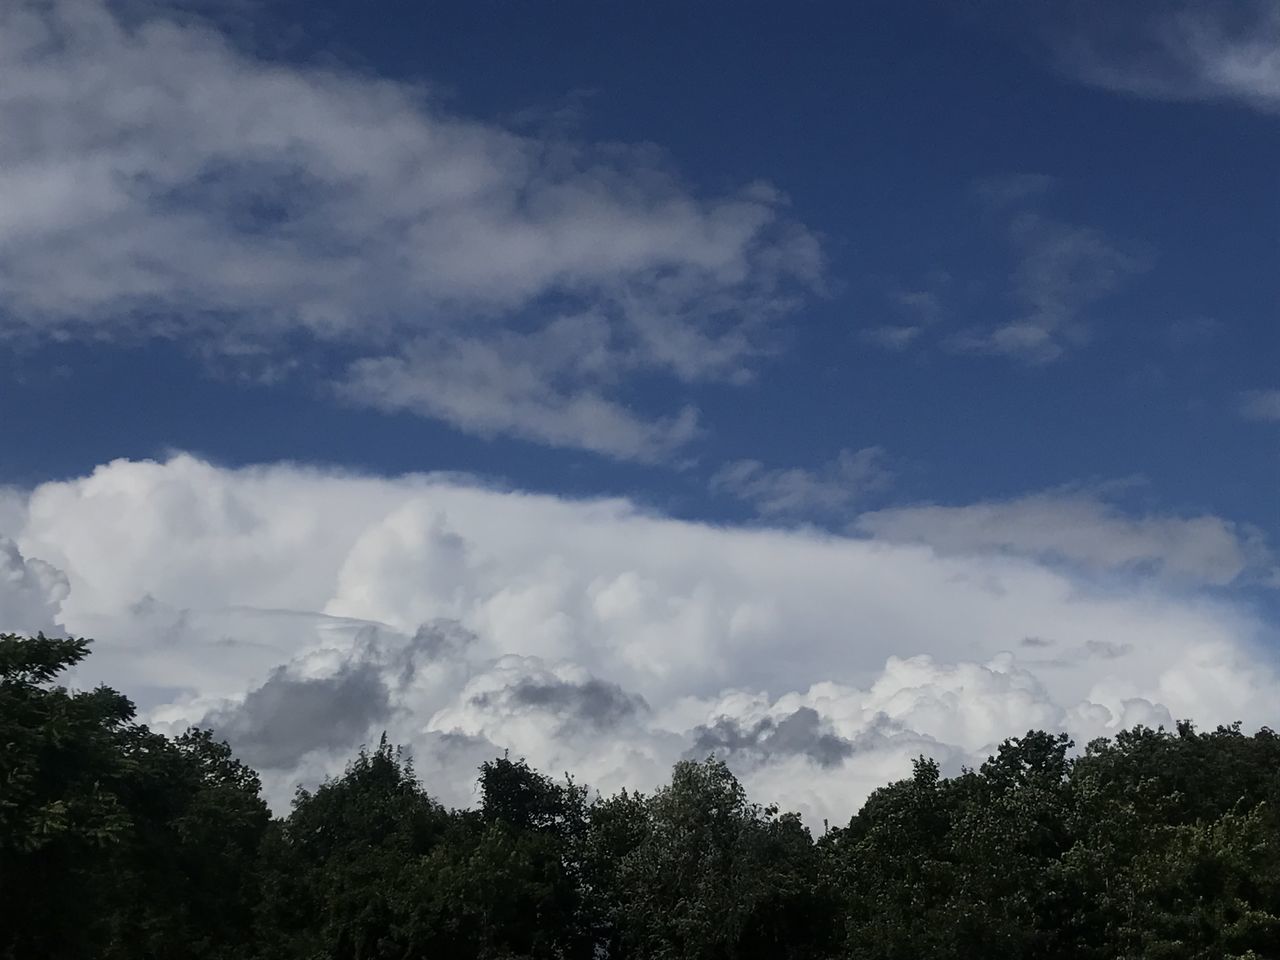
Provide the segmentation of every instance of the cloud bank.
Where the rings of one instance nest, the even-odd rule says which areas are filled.
[[[498,490],[444,476],[366,477],[284,465],[227,470],[185,455],[161,463],[116,461],[80,478],[37,486],[18,511],[0,587],[0,620],[10,627],[42,616],[99,642],[77,679],[109,682],[135,695],[147,719],[163,728],[209,723],[263,769],[274,802],[285,803],[294,784],[337,771],[356,745],[382,733],[411,746],[427,785],[450,803],[470,803],[475,764],[507,748],[550,772],[570,771],[600,788],[653,787],[677,758],[712,750],[724,755],[758,795],[802,810],[812,823],[845,818],[872,787],[908,771],[911,758],[925,752],[952,768],[981,759],[1000,738],[1043,725],[1085,738],[1139,722],[1271,722],[1279,687],[1272,629],[1242,604],[1204,590],[1229,574],[1219,530],[1192,522],[1173,538],[1180,576],[1171,579],[1125,558],[1165,548],[1171,536],[1155,522],[1128,527],[1094,516],[1096,535],[1129,537],[1128,554],[1091,555],[1093,569],[1080,573],[1040,557],[1038,540],[1015,552],[986,534],[962,537],[964,550],[937,547],[918,535],[921,516],[880,514],[858,538],[805,530],[724,528],[668,519],[621,500],[575,500]],[[952,517],[937,526],[956,544]],[[1210,544],[1203,552],[1184,543],[1197,536]]]

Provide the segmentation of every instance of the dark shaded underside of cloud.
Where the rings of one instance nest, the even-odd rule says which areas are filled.
[[[209,728],[226,740],[250,765],[264,769],[286,769],[295,765],[302,756],[316,749],[340,750],[363,742],[371,725],[388,720],[391,710],[389,692],[376,665],[367,663],[345,666],[334,676],[315,679],[292,676],[286,667],[277,668],[263,685],[249,692],[241,704],[212,711],[196,725]]]
[[[694,754],[747,755],[760,762],[787,756],[805,756],[824,767],[837,766],[853,754],[855,748],[852,742],[837,735],[823,730],[820,716],[812,707],[802,707],[779,721],[767,716],[753,724],[745,725],[734,719],[722,717],[712,725],[698,727],[694,732]]]

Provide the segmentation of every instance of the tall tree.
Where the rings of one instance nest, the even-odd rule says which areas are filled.
[[[88,654],[85,640],[0,635],[0,819],[0,957],[231,957],[241,955],[250,934],[253,874],[258,845],[269,819],[256,775],[232,757],[227,746],[196,730],[172,741],[135,723],[133,703],[108,687],[74,693],[53,681]]]

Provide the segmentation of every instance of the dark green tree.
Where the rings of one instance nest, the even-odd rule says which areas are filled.
[[[72,692],[52,681],[88,653],[86,640],[0,636],[0,820],[0,957],[231,957],[240,955],[249,939],[254,869],[259,842],[269,818],[256,776],[207,733],[193,730],[173,741],[133,722],[135,708],[127,698],[103,686],[89,692]]]
[[[618,928],[615,934],[620,955],[649,958],[715,958],[818,957],[830,945],[834,931],[819,884],[818,856],[808,832],[797,816],[749,803],[741,785],[722,761],[712,758],[703,762],[683,761],[674,768],[671,784],[645,799],[624,796],[606,804],[604,816],[593,816],[593,827],[605,832],[599,846],[621,855],[610,879],[614,886],[604,894]]]
[[[813,841],[797,816],[752,803],[728,767],[717,759],[676,764],[669,784],[652,793],[598,797],[569,779],[559,783],[506,755],[480,766],[478,810],[447,811],[429,796],[400,750],[383,740],[314,791],[298,790],[289,816],[272,821],[260,796],[259,778],[206,730],[165,737],[135,722],[133,704],[114,690],[71,691],[56,681],[88,653],[85,640],[2,635],[0,652],[0,959],[161,958],[292,960],[450,957],[465,960],[725,960],[849,958],[860,960],[967,960],[997,956],[1035,960],[1278,960],[1280,954],[1280,739],[1268,728],[1246,736],[1237,724],[1200,734],[1187,722],[1170,731],[1139,728],[1095,741],[1074,759],[1067,737],[1038,731],[1005,741],[982,766],[947,779],[933,760],[918,759],[911,777],[874,791],[848,824]]]
[[[314,792],[298,789],[290,815],[270,831],[263,845],[261,864],[262,899],[258,920],[258,940],[264,957],[307,957],[364,958],[409,956],[431,942],[432,930],[424,929],[415,903],[406,901],[406,892],[415,885],[414,871],[450,828],[448,814],[426,794],[399,750],[388,744],[385,737],[374,751],[361,750],[342,777],[325,782]]]

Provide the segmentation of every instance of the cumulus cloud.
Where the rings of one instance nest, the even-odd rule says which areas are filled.
[[[389,709],[388,694],[379,671],[372,663],[352,667],[345,665],[334,675],[315,678],[293,676],[285,665],[274,669],[264,684],[248,692],[241,702],[211,711],[196,723],[229,741],[245,761],[260,769],[294,768],[304,755],[319,748],[352,748],[367,740],[371,724],[388,719]]]
[[[834,460],[816,469],[770,467],[756,460],[740,460],[726,464],[711,477],[710,486],[713,491],[725,493],[751,504],[764,516],[798,515],[847,511],[853,504],[870,493],[884,488],[891,478],[884,451],[877,446],[856,451],[842,450]]]
[[[563,717],[569,722],[583,722],[599,727],[610,727],[646,708],[643,698],[627,693],[618,685],[591,678],[576,682],[564,680],[554,675],[548,678],[524,677],[499,691],[485,691],[474,694],[471,699],[472,704],[485,710],[494,709],[550,711]]]
[[[1096,86],[1146,98],[1179,101],[1235,102],[1268,113],[1280,112],[1280,8],[1264,0],[1247,0],[1237,3],[1210,5],[1185,2],[1153,6],[1143,4],[1099,6],[1086,28],[1067,32],[1059,41],[1061,59],[1066,70]]]
[[[101,0],[21,0],[0,10],[0,122],[7,132],[0,153],[0,337],[174,338],[223,363],[244,360],[262,375],[287,376],[304,350],[348,401],[421,413],[479,433],[506,433],[620,457],[652,458],[690,438],[694,416],[680,407],[648,418],[618,401],[621,385],[638,372],[678,382],[742,379],[765,344],[764,328],[819,279],[822,257],[814,237],[787,216],[785,197],[760,182],[724,196],[698,196],[651,147],[571,142],[556,134],[532,135],[446,112],[427,90],[334,68],[256,59],[192,17],[167,19],[159,7],[142,5],[126,24]]]
[[[856,529],[879,539],[927,544],[943,555],[1004,552],[1065,561],[1094,571],[1148,570],[1161,575],[1223,586],[1250,574],[1266,576],[1274,561],[1259,531],[1212,515],[1127,517],[1118,508],[1088,493],[1064,491],[953,507],[932,505],[895,508],[863,514],[856,522]]]
[[[210,729],[229,742],[241,757],[261,771],[293,771],[317,750],[327,758],[348,756],[359,745],[369,743],[394,720],[425,673],[437,664],[455,662],[474,638],[454,622],[436,622],[423,625],[410,637],[367,624],[360,627],[347,643],[324,642],[270,671],[265,681],[237,698],[225,700],[208,710],[195,724]],[[592,689],[586,698],[602,696]]]
[[[33,635],[40,632],[52,635],[60,634],[57,617],[59,603],[65,598],[68,588],[67,578],[61,571],[39,559],[25,557],[13,540],[0,535],[0,632]]]
[[[757,763],[764,763],[776,756],[806,756],[822,767],[837,766],[853,753],[854,745],[836,734],[823,731],[820,715],[813,708],[805,706],[778,720],[768,716],[746,726],[736,718],[720,717],[710,726],[703,725],[694,730],[694,755],[747,755]]]
[[[1012,549],[990,535],[946,551],[887,530],[848,538],[806,530],[715,527],[657,516],[623,500],[575,500],[492,489],[452,476],[367,477],[278,465],[230,470],[180,455],[162,463],[117,461],[71,481],[42,484],[29,495],[16,549],[61,571],[70,590],[51,593],[58,623],[98,639],[94,655],[76,671],[77,683],[109,682],[137,697],[145,719],[168,731],[210,722],[260,766],[273,804],[286,805],[293,786],[340,770],[354,746],[382,733],[410,747],[428,786],[448,803],[471,804],[476,764],[507,749],[554,774],[567,771],[604,790],[654,787],[681,756],[721,752],[757,796],[801,810],[811,823],[846,818],[871,788],[909,771],[911,759],[924,752],[953,770],[981,760],[1002,738],[1035,727],[1069,730],[1080,740],[1136,723],[1267,721],[1279,693],[1273,629],[1242,604],[1129,558],[1160,550],[1208,582],[1226,582],[1234,562],[1229,553],[1191,548],[1182,533],[1134,522],[1123,549],[1094,555],[1087,575],[1043,557],[1041,540]],[[1119,518],[1083,512],[1105,542]],[[22,610],[5,593],[0,613]]]
[[[27,492],[15,487],[0,486],[0,536],[13,535],[25,524]]]

